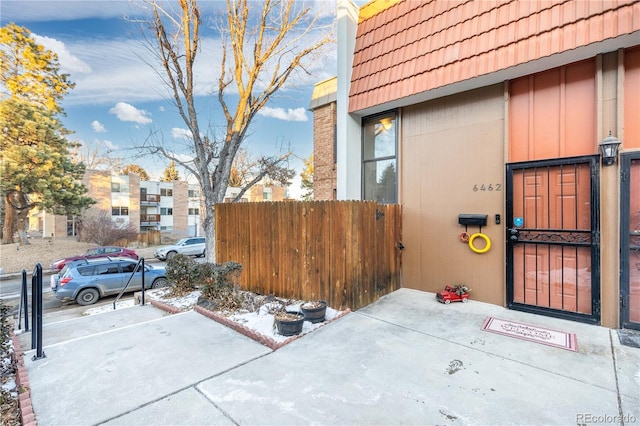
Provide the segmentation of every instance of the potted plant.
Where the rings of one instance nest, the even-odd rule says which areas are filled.
[[[324,321],[326,313],[327,302],[322,300],[306,302],[301,305],[301,310],[305,317],[305,321],[309,321],[312,323],[316,323]]]
[[[297,312],[290,312],[283,310],[274,314],[274,322],[278,333],[284,336],[292,336],[301,333],[303,325],[305,318],[304,314]]]

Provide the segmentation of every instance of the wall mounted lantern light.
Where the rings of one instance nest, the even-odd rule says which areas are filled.
[[[610,131],[608,136],[600,143],[600,148],[602,157],[602,161],[603,165],[612,165],[617,161],[618,151],[619,146],[621,143],[616,137],[612,136]]]

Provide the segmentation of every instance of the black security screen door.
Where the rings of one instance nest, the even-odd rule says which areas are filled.
[[[597,156],[578,157],[508,164],[506,175],[507,217],[507,303],[509,308],[590,323],[600,323],[599,247],[599,221],[598,214],[599,192],[599,165]]]

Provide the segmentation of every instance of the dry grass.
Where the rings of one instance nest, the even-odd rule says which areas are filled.
[[[73,238],[46,238],[32,237],[29,245],[21,246],[17,244],[0,245],[0,268],[2,268],[2,273],[18,273],[24,270],[31,272],[37,263],[41,263],[43,269],[48,269],[51,261],[69,256],[80,255],[90,248],[97,246],[96,244],[78,242]],[[153,258],[154,247],[139,248],[133,247],[139,255],[146,258]]]

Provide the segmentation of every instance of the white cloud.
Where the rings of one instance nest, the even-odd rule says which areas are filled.
[[[106,148],[110,150],[115,150],[119,148],[119,147],[109,140],[106,140],[102,141]]]
[[[260,115],[286,121],[293,121],[304,122],[308,121],[308,117],[305,108],[299,108],[293,109],[289,108],[285,110],[284,108],[278,108],[264,107],[257,113]]]
[[[47,49],[57,54],[61,69],[63,71],[71,74],[76,73],[91,73],[91,66],[71,53],[63,42],[49,37],[32,34],[35,41],[43,46]]]
[[[4,18],[8,21],[20,21],[37,22],[53,20],[71,21],[76,19],[95,18],[108,18],[119,17],[132,13],[139,14],[142,10],[138,7],[133,7],[129,1],[123,0],[99,1],[63,1],[21,0],[17,1],[13,0],[2,0],[2,13]]]
[[[181,128],[172,128],[171,130],[171,134],[174,139],[178,139],[191,140],[192,138],[192,133],[190,130]]]
[[[99,120],[94,120],[91,124],[91,126],[94,132],[98,133],[102,133],[107,131],[103,124],[98,121]]]
[[[150,124],[153,120],[147,116],[151,114],[144,110],[140,110],[129,104],[124,102],[118,102],[114,107],[109,110],[109,114],[115,114],[118,119],[122,121],[133,122],[141,124]]]

